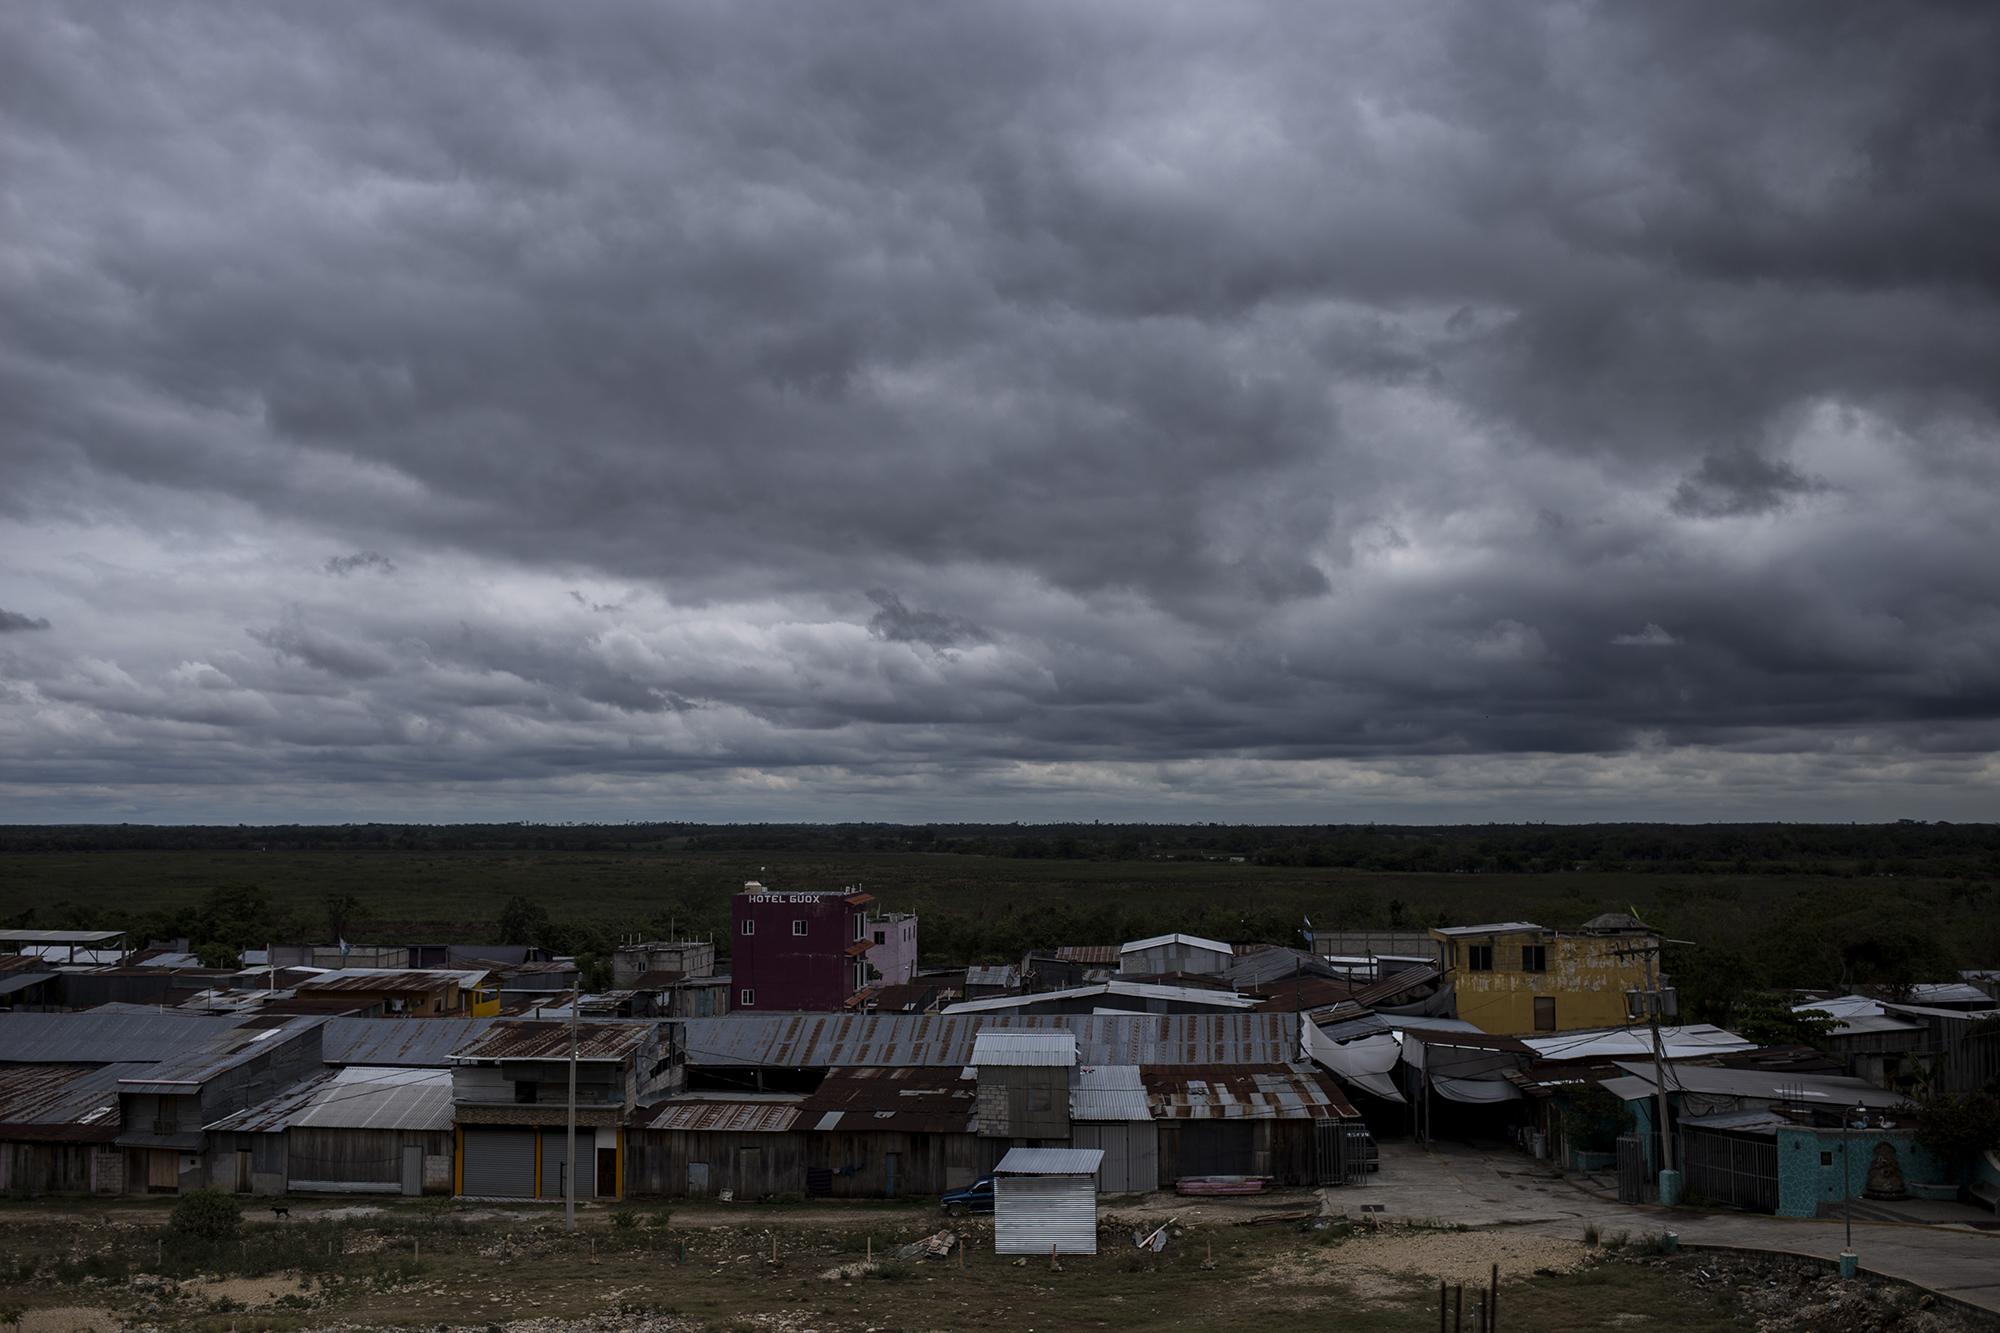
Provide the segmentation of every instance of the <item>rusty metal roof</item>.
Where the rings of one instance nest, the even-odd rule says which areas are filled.
[[[636,1126],[649,1129],[747,1133],[780,1133],[791,1129],[801,1120],[800,1095],[738,1095],[701,1096],[697,1094],[674,1099],[641,1109],[634,1121]]]
[[[0,1140],[63,1141],[76,1142],[111,1141],[120,1130],[119,1080],[148,1066],[121,1063],[101,1066],[70,1064],[0,1066]]]
[[[1057,960],[1095,966],[1114,966],[1119,962],[1120,945],[1107,945],[1061,946],[1054,951]]]
[[[1397,972],[1354,991],[1351,998],[1360,1005],[1369,1006],[1383,1002],[1405,991],[1437,981],[1440,975],[1436,967],[1428,966]]]
[[[543,1021],[503,1019],[452,1052],[451,1062],[510,1060],[569,1060],[571,1049],[571,1025],[565,1021]],[[638,1051],[653,1035],[652,1023],[608,1023],[601,1021],[585,1021],[576,1025],[578,1060],[596,1062],[622,1062]]]
[[[1264,1066],[1146,1066],[1141,1071],[1154,1119],[1283,1119],[1287,1120],[1353,1118],[1359,1116],[1328,1073],[1275,1064]]]
[[[442,1068],[448,1066],[452,1052],[482,1035],[496,1020],[492,1018],[439,1017],[435,1018],[332,1018],[323,1026],[323,1060],[330,1065],[358,1065]]]
[[[817,1131],[929,1133],[964,1133],[972,1130],[976,1100],[976,1083],[943,1069],[866,1067],[833,1071],[801,1105],[801,1127]]]
[[[742,1014],[681,1020],[674,1024],[690,1066],[792,1068],[892,1065],[964,1067],[971,1064],[976,1034],[983,1030],[1075,1033],[1081,1064],[1281,1064],[1295,1057],[1299,1046],[1299,1017],[1278,1013],[1161,1015],[877,1014]]]

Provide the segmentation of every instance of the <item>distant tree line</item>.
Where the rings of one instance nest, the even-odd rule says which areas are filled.
[[[1041,860],[1104,861],[1231,859],[1269,866],[1444,873],[1558,874],[1580,872],[1803,875],[1985,879],[2000,877],[2000,825],[1903,820],[1878,824],[1323,825],[1009,824],[702,824],[698,823],[192,826],[0,826],[0,853],[204,850],[341,851],[717,851],[786,854],[924,853]]]

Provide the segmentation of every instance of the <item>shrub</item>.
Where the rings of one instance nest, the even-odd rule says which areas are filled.
[[[1583,1235],[1583,1240],[1586,1246],[1591,1247],[1598,1246],[1600,1239],[1600,1233],[1598,1227],[1594,1224],[1588,1224],[1585,1229]]]
[[[626,1229],[634,1227],[639,1223],[637,1214],[629,1210],[620,1210],[612,1213],[611,1222],[615,1227]]]
[[[214,1189],[204,1189],[184,1195],[175,1203],[168,1228],[175,1236],[206,1240],[227,1240],[238,1236],[241,1224],[241,1206],[233,1196]]]

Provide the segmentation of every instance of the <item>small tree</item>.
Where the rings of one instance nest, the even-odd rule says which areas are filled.
[[[2000,1147],[2000,1096],[1990,1089],[1967,1094],[1948,1094],[1931,1097],[1919,1104],[1917,1142],[1954,1164],[1963,1162],[1986,1150]]]
[[[501,935],[501,943],[511,945],[535,945],[540,943],[549,926],[548,912],[541,905],[522,895],[517,894],[510,897],[501,911],[498,923]]]
[[[176,1202],[169,1223],[169,1229],[175,1236],[209,1241],[233,1239],[238,1233],[241,1225],[241,1204],[231,1195],[215,1189],[202,1189],[185,1194]]]

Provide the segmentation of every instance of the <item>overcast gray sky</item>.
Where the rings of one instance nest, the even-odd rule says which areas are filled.
[[[0,21],[0,818],[22,820],[1108,818],[1287,820],[1992,818],[1999,789],[2000,9],[1990,4],[1048,4],[256,3],[7,5]]]

